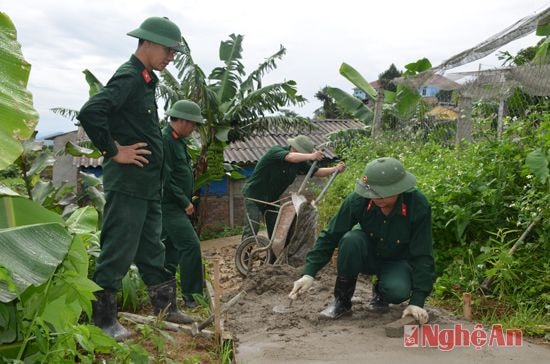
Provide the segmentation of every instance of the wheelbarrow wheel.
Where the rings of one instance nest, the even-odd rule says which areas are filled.
[[[253,251],[257,249],[267,247],[270,242],[268,238],[264,236],[259,235],[257,236],[251,236],[243,240],[237,248],[235,255],[235,262],[237,270],[245,277],[248,273],[250,260]],[[256,252],[252,258],[253,260],[251,267],[252,269],[272,262],[273,252],[272,254],[271,248],[260,252]]]

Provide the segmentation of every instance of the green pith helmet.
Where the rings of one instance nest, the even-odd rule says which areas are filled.
[[[166,115],[176,118],[190,121],[201,124],[205,123],[201,113],[200,107],[195,103],[191,101],[187,100],[180,100],[173,104],[171,108],[166,112]]]
[[[408,192],[414,189],[416,182],[416,177],[410,173],[406,171],[401,162],[393,158],[388,157],[384,157],[373,160],[367,164],[362,177],[357,181],[356,185],[355,192],[364,197],[369,198],[383,198],[400,194],[404,192]]]
[[[314,150],[315,146],[313,141],[308,137],[303,135],[300,135],[294,138],[289,138],[287,141],[289,145],[290,145],[300,153],[312,153]]]
[[[137,38],[153,42],[173,49],[182,53],[184,49],[181,42],[181,33],[179,27],[174,23],[165,17],[148,17],[140,26],[140,27],[126,34],[128,35]]]

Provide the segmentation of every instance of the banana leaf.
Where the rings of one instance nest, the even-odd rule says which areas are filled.
[[[38,122],[38,114],[33,106],[32,95],[26,88],[28,81],[31,66],[23,58],[20,45],[17,41],[17,34],[13,23],[7,14],[0,12],[0,76],[2,80],[0,84],[0,169],[4,169],[15,161],[22,152],[21,141],[31,137]]]
[[[371,86],[369,82],[365,80],[363,76],[356,70],[352,67],[344,62],[341,66],[339,70],[340,74],[347,79],[357,87],[366,93],[372,100],[376,100],[377,96],[377,91]]]
[[[63,260],[71,244],[72,238],[63,225],[55,223],[38,224],[0,230],[0,265],[8,269],[17,288],[17,293],[8,289],[6,282],[0,280],[0,302],[10,302],[32,285],[39,286],[48,280],[54,273],[57,267]]]
[[[85,78],[89,86],[89,96],[91,97],[93,96],[100,91],[103,87],[103,85],[92,72],[87,69],[86,68],[83,72],[85,76]]]
[[[397,91],[395,99],[396,103],[395,106],[397,111],[400,118],[404,119],[411,116],[414,112],[418,104],[421,99],[421,97],[417,91],[411,89],[406,86],[398,85]]]
[[[85,156],[91,158],[98,158],[102,156],[102,155],[100,151],[96,149],[91,149],[80,146],[75,143],[71,141],[70,141],[66,143],[65,148],[65,153],[67,153],[73,156]]]
[[[364,104],[357,98],[345,92],[340,89],[331,87],[326,87],[326,92],[330,97],[334,98],[335,102],[344,112],[352,114],[356,118],[360,120],[366,124],[372,119],[372,111]]]
[[[538,149],[529,153],[526,158],[525,164],[534,175],[541,184],[545,184],[550,177],[549,160],[550,162],[550,152],[547,156],[542,150]]]
[[[64,225],[64,221],[61,216],[24,197],[16,197],[4,196],[0,198],[0,229],[10,228],[27,225],[45,223],[56,223]]]
[[[96,209],[90,206],[86,206],[78,209],[72,213],[70,217],[66,221],[67,226],[70,232],[76,234],[81,234],[92,233],[98,230],[98,214]]]

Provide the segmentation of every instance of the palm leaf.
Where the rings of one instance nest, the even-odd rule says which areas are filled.
[[[208,79],[217,80],[217,96],[221,105],[234,97],[238,90],[241,82],[241,78],[244,74],[244,66],[240,61],[241,57],[243,36],[239,35],[231,34],[229,40],[220,42],[219,53],[220,60],[224,62],[225,66],[213,69]]]
[[[11,164],[18,158],[22,151],[20,141],[25,140],[32,136],[39,117],[33,106],[32,94],[26,89],[31,66],[24,60],[21,49],[16,37],[16,30],[10,18],[4,13],[0,12],[0,72],[2,81],[0,84],[0,169],[3,169]]]
[[[255,119],[241,128],[246,131],[246,134],[268,134],[271,132],[283,130],[287,132],[291,130],[300,133],[306,133],[311,131],[315,127],[308,118],[300,117],[290,117],[282,115],[275,115],[271,116],[263,116]]]
[[[286,54],[286,50],[281,44],[279,51],[278,51],[269,57],[265,59],[265,61],[260,64],[257,69],[250,73],[248,77],[242,82],[240,89],[241,95],[244,95],[255,88],[258,89],[262,87],[261,79],[264,75],[266,73],[276,68],[276,60],[281,59]],[[254,87],[254,82],[256,83],[256,87]]]
[[[78,112],[80,111],[71,109],[59,107],[54,107],[56,108],[50,108],[50,112],[51,111],[55,114],[61,116],[70,120],[74,120],[78,114]]]
[[[252,92],[247,95],[241,100],[235,100],[234,104],[227,111],[225,116],[227,120],[245,119],[254,118],[260,115],[277,112],[282,107],[289,105],[301,105],[306,100],[301,96],[296,94],[295,82],[291,80],[286,82],[273,84],[263,87]]]

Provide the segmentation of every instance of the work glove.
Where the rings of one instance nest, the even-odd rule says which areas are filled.
[[[298,295],[302,294],[308,290],[312,286],[314,279],[314,278],[308,275],[304,275],[299,279],[294,282],[293,288],[289,295],[288,296],[291,300],[295,300],[298,296]]]
[[[414,305],[408,305],[404,310],[402,316],[402,318],[408,315],[409,315],[415,318],[420,324],[424,324],[428,321],[429,317],[427,311],[424,309],[418,306]]]

